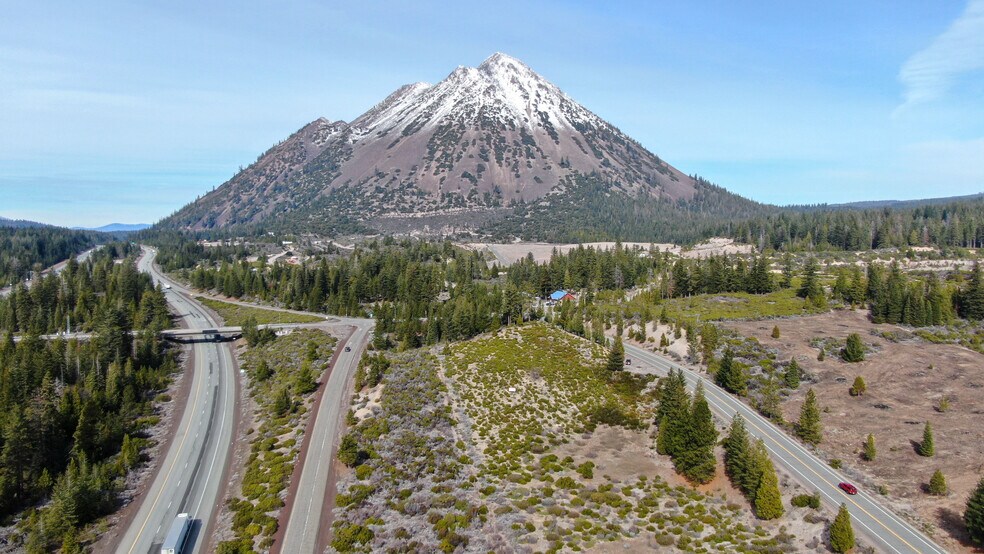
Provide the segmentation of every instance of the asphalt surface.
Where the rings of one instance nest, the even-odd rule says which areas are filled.
[[[194,344],[194,367],[187,404],[171,445],[161,463],[161,467],[117,548],[118,554],[157,553],[173,519],[179,513],[189,513],[194,522],[192,535],[185,549],[186,554],[201,552],[209,534],[207,526],[219,504],[223,486],[223,474],[230,459],[235,413],[235,373],[232,353],[228,345],[222,343],[203,342]],[[155,251],[148,248],[138,264],[140,270],[150,273],[154,280],[171,284],[172,288],[164,290],[167,300],[188,328],[216,327],[216,323],[202,306],[176,289],[154,266]]]
[[[315,420],[310,442],[304,458],[296,496],[292,499],[292,506],[283,541],[279,551],[283,553],[315,553],[323,522],[322,518],[329,480],[332,473],[332,465],[335,461],[335,450],[339,440],[339,432],[342,428],[342,418],[348,406],[345,402],[349,379],[354,374],[374,323],[368,319],[339,318],[341,323],[352,325],[355,329],[345,344],[351,351],[339,351],[339,357],[327,381],[321,385],[325,388]]]
[[[838,489],[838,484],[849,480],[765,418],[710,381],[687,368],[655,354],[631,345],[625,345],[626,356],[633,361],[630,371],[665,375],[671,369],[682,369],[690,389],[694,388],[699,380],[703,382],[706,397],[713,413],[728,423],[739,412],[745,420],[749,434],[764,441],[775,462],[783,467],[802,484],[819,492],[823,503],[834,512],[843,503],[847,505],[855,532],[880,551],[903,554],[943,554],[947,552],[909,523],[883,506],[871,494],[859,488],[858,495],[849,495]]]

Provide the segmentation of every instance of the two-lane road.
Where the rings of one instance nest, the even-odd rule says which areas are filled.
[[[837,488],[839,484],[847,479],[761,415],[713,383],[689,369],[655,354],[631,345],[625,345],[626,355],[634,360],[633,371],[666,374],[672,369],[682,369],[691,390],[699,380],[703,382],[706,398],[714,414],[728,423],[738,412],[744,417],[749,434],[763,440],[774,460],[804,485],[819,492],[824,503],[835,511],[842,503],[846,504],[851,514],[855,530],[880,551],[901,554],[946,554],[945,550],[936,544],[913,525],[884,507],[868,493],[862,490],[856,495],[848,495]]]
[[[218,505],[224,482],[223,475],[230,459],[235,415],[236,379],[232,354],[228,344],[201,342],[193,346],[194,367],[188,400],[170,447],[163,459],[159,470],[147,493],[143,497],[139,509],[115,550],[121,554],[156,553],[176,514],[188,512],[197,525],[185,552],[201,552],[209,535],[208,525]],[[150,273],[156,282],[171,284],[171,288],[164,291],[173,310],[179,314],[185,327],[215,327],[216,323],[205,309],[192,299],[176,291],[173,284],[157,270],[153,263],[156,251],[147,248],[138,265],[140,270]]]
[[[349,380],[354,374],[374,323],[368,319],[340,318],[340,323],[350,325],[355,329],[344,344],[349,350],[342,350],[327,380],[321,384],[324,389],[305,456],[296,495],[292,500],[290,515],[282,543],[274,549],[280,553],[313,554],[319,550],[319,539],[323,534],[324,514],[329,507],[325,506],[330,478],[343,417],[348,405],[345,401]]]

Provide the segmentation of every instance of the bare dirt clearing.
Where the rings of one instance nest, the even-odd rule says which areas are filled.
[[[550,260],[553,252],[566,253],[580,246],[606,250],[614,248],[616,242],[594,242],[581,244],[523,243],[500,244],[494,243],[472,243],[461,245],[473,250],[487,251],[493,254],[500,265],[509,265],[531,254],[537,263],[544,263]],[[651,247],[657,248],[662,252],[669,252],[691,258],[705,257],[713,255],[728,254],[747,254],[753,252],[753,247],[749,245],[737,244],[732,239],[718,238],[714,238],[685,250],[676,244],[658,243],[624,242],[623,247],[647,250]]]
[[[970,552],[961,520],[966,501],[984,471],[984,356],[957,345],[932,344],[915,338],[893,342],[880,335],[892,333],[909,335],[894,325],[870,323],[866,311],[837,311],[822,315],[766,321],[730,322],[723,325],[760,341],[765,347],[778,349],[781,361],[795,356],[810,378],[782,404],[786,421],[796,421],[806,391],[813,386],[823,409],[824,440],[820,447],[829,459],[843,459],[846,472],[872,493],[882,484],[888,487],[888,502],[902,511],[913,511],[933,528],[933,536],[952,552]],[[863,362],[848,364],[829,354],[824,362],[817,361],[818,349],[810,346],[811,338],[828,337],[843,340],[852,332],[859,333],[864,343],[874,349]],[[945,497],[931,496],[924,491],[935,469],[943,470],[951,492]],[[916,451],[926,420],[932,424],[936,455],[922,458]],[[876,437],[877,457],[871,462],[861,460],[862,446],[869,432]],[[863,376],[868,388],[864,396],[852,397],[848,392],[856,376]],[[939,400],[945,395],[952,405],[946,412],[939,412]],[[774,340],[771,336],[774,324],[780,327],[781,338]]]

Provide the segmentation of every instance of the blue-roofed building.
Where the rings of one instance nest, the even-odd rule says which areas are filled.
[[[575,300],[574,295],[567,291],[563,290],[557,290],[550,295],[549,298],[551,301],[558,302],[566,300]]]

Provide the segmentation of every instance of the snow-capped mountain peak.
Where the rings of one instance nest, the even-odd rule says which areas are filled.
[[[404,85],[350,123],[317,120],[303,129],[234,178],[231,184],[239,196],[227,199],[221,213],[208,213],[194,225],[241,223],[259,219],[282,208],[295,210],[300,203],[289,192],[293,188],[304,191],[305,198],[331,199],[342,191],[357,191],[350,201],[359,203],[358,214],[431,213],[449,209],[486,209],[539,199],[553,193],[562,193],[576,175],[591,176],[628,195],[645,195],[676,200],[693,197],[696,183],[585,108],[518,59],[496,52],[477,67],[459,66],[437,84],[417,83]],[[248,194],[251,187],[257,197],[269,197],[261,208],[236,208],[244,202],[255,204]],[[209,196],[226,194],[222,186]]]

